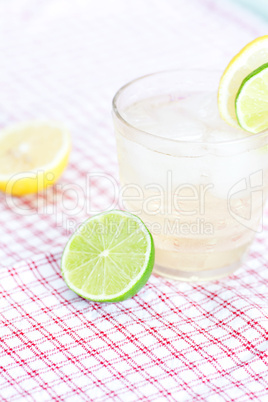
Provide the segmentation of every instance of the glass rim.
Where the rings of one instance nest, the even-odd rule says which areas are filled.
[[[220,78],[224,70],[220,70],[198,69],[190,69],[176,68],[172,69],[158,71],[140,76],[128,82],[119,88],[115,94],[112,100],[112,108],[115,115],[119,120],[129,128],[133,130],[133,129],[138,131],[147,137],[155,138],[164,140],[171,143],[182,144],[186,144],[196,146],[200,146],[204,145],[206,148],[218,146],[223,145],[233,145],[244,144],[252,142],[256,142],[260,138],[268,136],[268,130],[266,130],[256,134],[247,132],[249,136],[230,140],[212,141],[208,142],[206,141],[186,140],[182,140],[171,138],[166,138],[160,135],[155,134],[141,129],[130,123],[123,117],[119,110],[117,105],[120,95],[128,88],[137,82],[142,80],[148,78],[159,75],[165,74],[167,75],[171,73],[182,72],[211,73],[218,73]],[[229,125],[226,123],[228,129]]]

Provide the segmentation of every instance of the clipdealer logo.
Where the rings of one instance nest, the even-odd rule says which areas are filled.
[[[212,183],[195,185],[186,182],[176,186],[173,182],[172,171],[167,171],[166,181],[162,186],[158,183],[149,183],[142,186],[130,183],[120,186],[117,181],[112,175],[101,172],[93,172],[86,175],[83,182],[66,183],[60,182],[42,192],[22,199],[6,195],[5,201],[9,208],[19,215],[31,215],[40,214],[53,215],[57,226],[61,226],[72,232],[87,217],[96,213],[113,209],[125,209],[134,214],[146,216],[147,224],[152,233],[176,233],[186,236],[190,234],[199,234],[208,235],[213,234],[217,227],[213,228],[217,219],[211,215],[212,202],[208,198],[214,187]],[[231,218],[244,227],[258,233],[262,230],[263,208],[264,197],[263,192],[263,171],[259,170],[248,177],[240,180],[231,187],[226,198],[222,200],[225,204],[224,208]],[[16,181],[16,176],[12,176],[12,182]],[[161,218],[161,225],[157,217]]]
[[[242,179],[232,186],[228,193],[228,209],[231,216],[234,219],[243,226],[255,232],[260,233],[263,228],[263,209],[264,205],[263,182],[263,170],[259,170],[251,174],[248,178]]]

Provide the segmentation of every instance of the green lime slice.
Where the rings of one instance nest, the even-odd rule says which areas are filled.
[[[126,212],[115,210],[95,215],[84,222],[70,238],[64,250],[61,263],[62,275],[68,287],[83,298],[99,302],[113,302],[122,301],[135,295],[147,282],[153,269],[155,252],[152,236],[143,222],[136,216]]]
[[[235,102],[236,114],[238,122],[242,128],[252,133],[258,133],[268,128],[268,63],[265,63],[251,73],[243,80],[236,96]]]

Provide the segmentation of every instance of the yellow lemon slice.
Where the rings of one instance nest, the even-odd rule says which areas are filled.
[[[23,125],[19,125],[0,131],[0,190],[10,194],[19,196],[38,192],[53,184],[60,176],[67,165],[71,146],[70,134],[67,130],[55,124],[40,122],[31,122]]]
[[[218,106],[221,117],[229,124],[235,127],[240,127],[236,117],[235,104],[236,96],[244,79],[253,71],[268,61],[268,35],[257,38],[248,44],[230,61],[221,78],[218,91]]]

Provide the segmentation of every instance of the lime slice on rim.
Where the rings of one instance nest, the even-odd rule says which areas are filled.
[[[236,96],[235,104],[237,119],[241,127],[246,130],[253,133],[258,133],[268,128],[268,63],[267,62],[249,74],[243,81]]]
[[[223,120],[224,120],[229,124],[235,127],[239,128],[239,126],[236,115],[235,104],[235,98],[243,80],[253,71],[254,71],[268,61],[268,35],[259,37],[249,43],[236,55],[231,60],[225,70],[220,80],[218,92],[218,105],[220,114]]]
[[[138,217],[126,212],[116,210],[95,215],[84,222],[70,238],[63,253],[61,267],[63,277],[68,287],[83,298],[99,302],[113,302],[122,301],[135,295],[147,282],[151,274],[154,263],[154,245],[152,237],[145,225]]]

